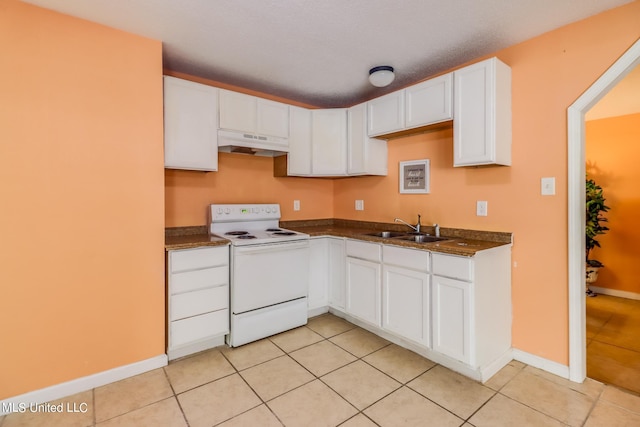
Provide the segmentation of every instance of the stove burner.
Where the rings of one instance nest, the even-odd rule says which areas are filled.
[[[281,229],[277,228],[269,228],[265,230],[268,232],[278,232],[282,231]]]
[[[225,235],[236,236],[241,236],[249,234],[249,232],[245,231],[232,231],[225,233]]]
[[[289,232],[282,231],[278,232],[274,232],[273,234],[275,235],[284,236],[289,236],[296,235],[296,233],[294,232]]]
[[[256,239],[256,236],[246,234],[242,234],[237,236],[238,239]]]

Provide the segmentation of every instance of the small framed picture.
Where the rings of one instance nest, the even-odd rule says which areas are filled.
[[[425,194],[430,193],[430,159],[424,159],[422,160],[406,161],[400,162],[399,175],[399,192],[403,194]]]

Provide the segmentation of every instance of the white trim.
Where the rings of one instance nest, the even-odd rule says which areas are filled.
[[[585,274],[584,252],[585,244],[584,226],[585,218],[584,204],[585,200],[585,130],[584,115],[594,105],[616,84],[640,62],[640,38],[590,87],[568,108],[568,242],[569,316],[569,379],[576,382],[582,382],[586,376],[586,329],[584,284]]]
[[[608,288],[600,287],[596,287],[589,284],[589,289],[598,294],[613,296],[623,298],[635,300],[640,300],[640,294],[632,292],[619,290]]]
[[[534,367],[541,369],[563,378],[569,378],[569,367],[561,364],[518,349],[513,349],[512,352],[513,359]]]
[[[58,399],[108,384],[149,371],[166,366],[168,362],[166,353],[155,357],[76,379],[16,396],[0,401],[0,416],[5,415],[1,408],[15,407],[20,403],[43,403]]]

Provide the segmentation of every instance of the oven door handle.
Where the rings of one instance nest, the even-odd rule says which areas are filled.
[[[235,255],[244,255],[286,251],[302,249],[309,247],[309,243],[308,239],[303,241],[294,242],[288,243],[282,243],[268,244],[252,246],[245,246],[235,247]]]

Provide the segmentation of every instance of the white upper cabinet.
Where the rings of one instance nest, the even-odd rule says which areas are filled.
[[[348,169],[347,171],[349,175],[387,175],[387,141],[367,137],[367,119],[366,104],[360,104],[348,109]]]
[[[287,138],[289,134],[289,106],[285,104],[264,99],[249,95],[226,90],[220,90],[219,112],[220,120],[219,126],[221,129],[232,130],[262,135],[273,136],[283,138]]]
[[[368,136],[377,136],[399,131],[404,129],[404,90],[400,90],[380,97],[367,102],[368,130]]]
[[[454,166],[505,165],[511,165],[511,69],[495,57],[461,69],[454,72]]]
[[[216,171],[218,167],[217,129],[218,89],[213,87],[168,76],[164,76],[164,120],[165,168],[178,169],[209,171]]]
[[[298,107],[290,106],[289,151],[287,161],[287,175],[294,176],[307,176],[311,175],[311,154],[312,156],[311,125],[312,116],[310,110]]]
[[[453,95],[452,88],[452,72],[444,75],[428,80],[405,89],[405,128],[413,128],[451,120],[453,117],[452,102]]]
[[[312,176],[343,176],[347,174],[347,109],[319,109],[311,111],[312,118],[311,129],[312,151]]]
[[[452,119],[452,74],[449,73],[383,96],[372,100],[367,103],[368,109],[368,136],[374,136],[386,135],[447,121]]]

